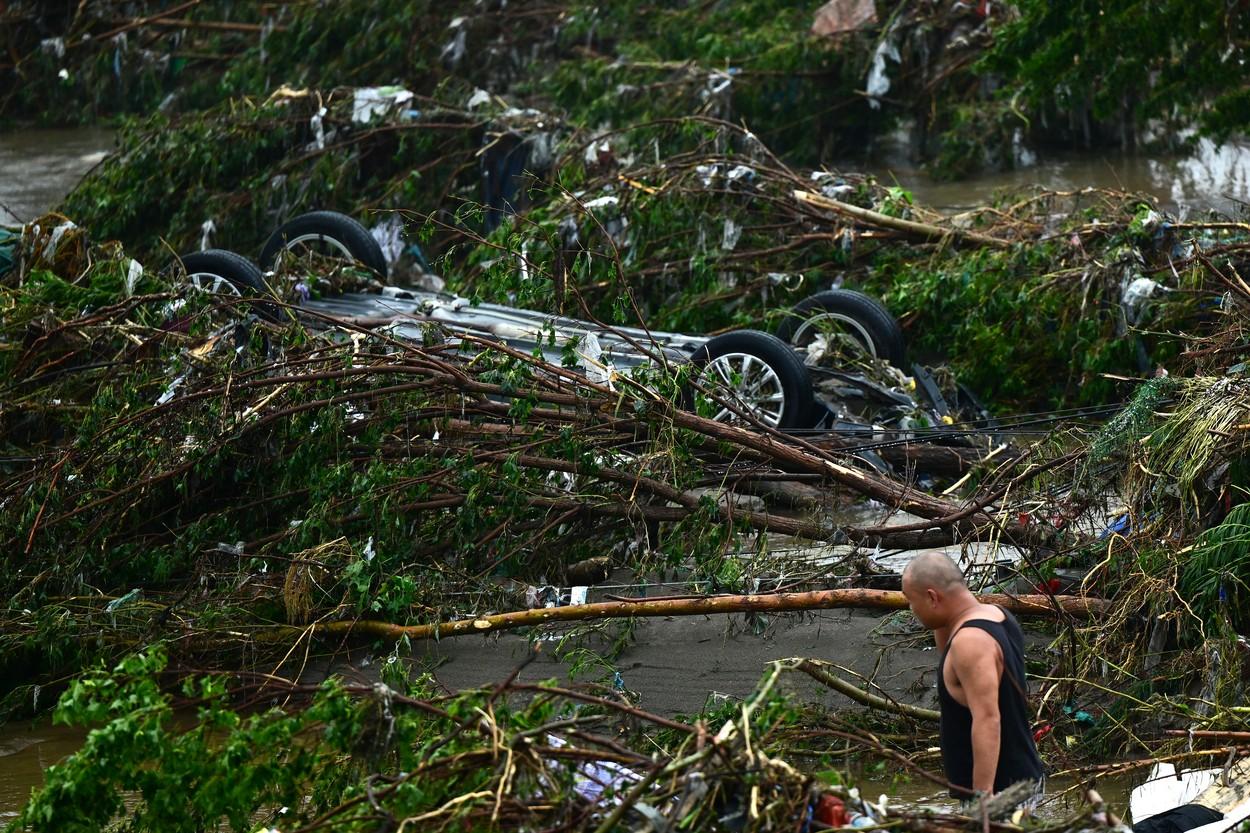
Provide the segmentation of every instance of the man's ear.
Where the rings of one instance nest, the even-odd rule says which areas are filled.
[[[941,600],[941,596],[935,588],[929,587],[931,588],[926,588],[926,596],[931,604],[935,605],[939,604]]]

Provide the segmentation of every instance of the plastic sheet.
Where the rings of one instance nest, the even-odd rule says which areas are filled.
[[[860,30],[876,24],[878,20],[873,0],[830,0],[816,12],[811,29],[812,33],[819,36],[831,36]]]
[[[413,92],[399,86],[388,86],[386,87],[369,87],[356,89],[353,93],[352,121],[357,124],[368,124],[402,108],[413,99]]]

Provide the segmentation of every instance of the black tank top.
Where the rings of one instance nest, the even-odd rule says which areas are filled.
[[[1004,610],[1005,620],[1000,623],[985,619],[973,619],[966,622],[956,631],[971,627],[986,631],[997,641],[1002,651],[1004,667],[999,687],[998,701],[1001,724],[1001,738],[999,759],[993,786],[995,793],[1022,780],[1040,780],[1043,775],[1043,768],[1035,746],[1030,726],[1024,663],[1023,634],[1018,622],[1010,612]],[[951,797],[965,799],[972,795],[973,754],[971,740],[972,716],[970,710],[951,696],[944,682],[943,670],[947,651],[942,654],[938,670],[938,688],[940,708],[940,743],[946,779],[956,788],[950,791]]]

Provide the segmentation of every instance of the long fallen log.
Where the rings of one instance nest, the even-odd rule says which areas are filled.
[[[1005,240],[960,229],[939,227],[934,225],[894,217],[807,191],[795,190],[792,195],[802,203],[819,208],[833,211],[874,226],[892,229],[928,240],[938,240],[949,237],[954,239],[997,248],[1009,248],[1011,243]]]
[[[321,636],[351,633],[390,639],[436,639],[474,633],[481,634],[549,623],[592,619],[700,615],[742,612],[778,612],[843,608],[907,609],[908,603],[900,591],[853,588],[790,593],[714,596],[704,598],[643,601],[617,601],[534,609],[489,615],[475,618],[407,626],[374,620],[346,620],[317,624],[313,631]],[[1013,597],[1002,594],[984,594],[979,597],[982,602],[998,605],[1019,615],[1053,615],[1059,613],[1086,618],[1107,614],[1111,608],[1109,600],[1074,596],[1056,596],[1030,595]]]

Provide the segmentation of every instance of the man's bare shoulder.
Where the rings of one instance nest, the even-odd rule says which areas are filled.
[[[997,694],[1003,666],[1002,654],[998,642],[987,632],[978,628],[962,628],[955,635],[950,653],[951,659],[951,671],[955,683],[962,691],[968,707],[976,713],[983,709],[993,710],[997,708]]]
[[[952,637],[952,644],[973,646],[998,645],[997,640],[988,632],[978,627],[960,627]]]
[[[961,627],[952,637],[950,647],[952,658],[958,667],[975,667],[987,661],[996,662],[1001,655],[1001,649],[996,639],[989,633],[982,629],[974,627]]]

